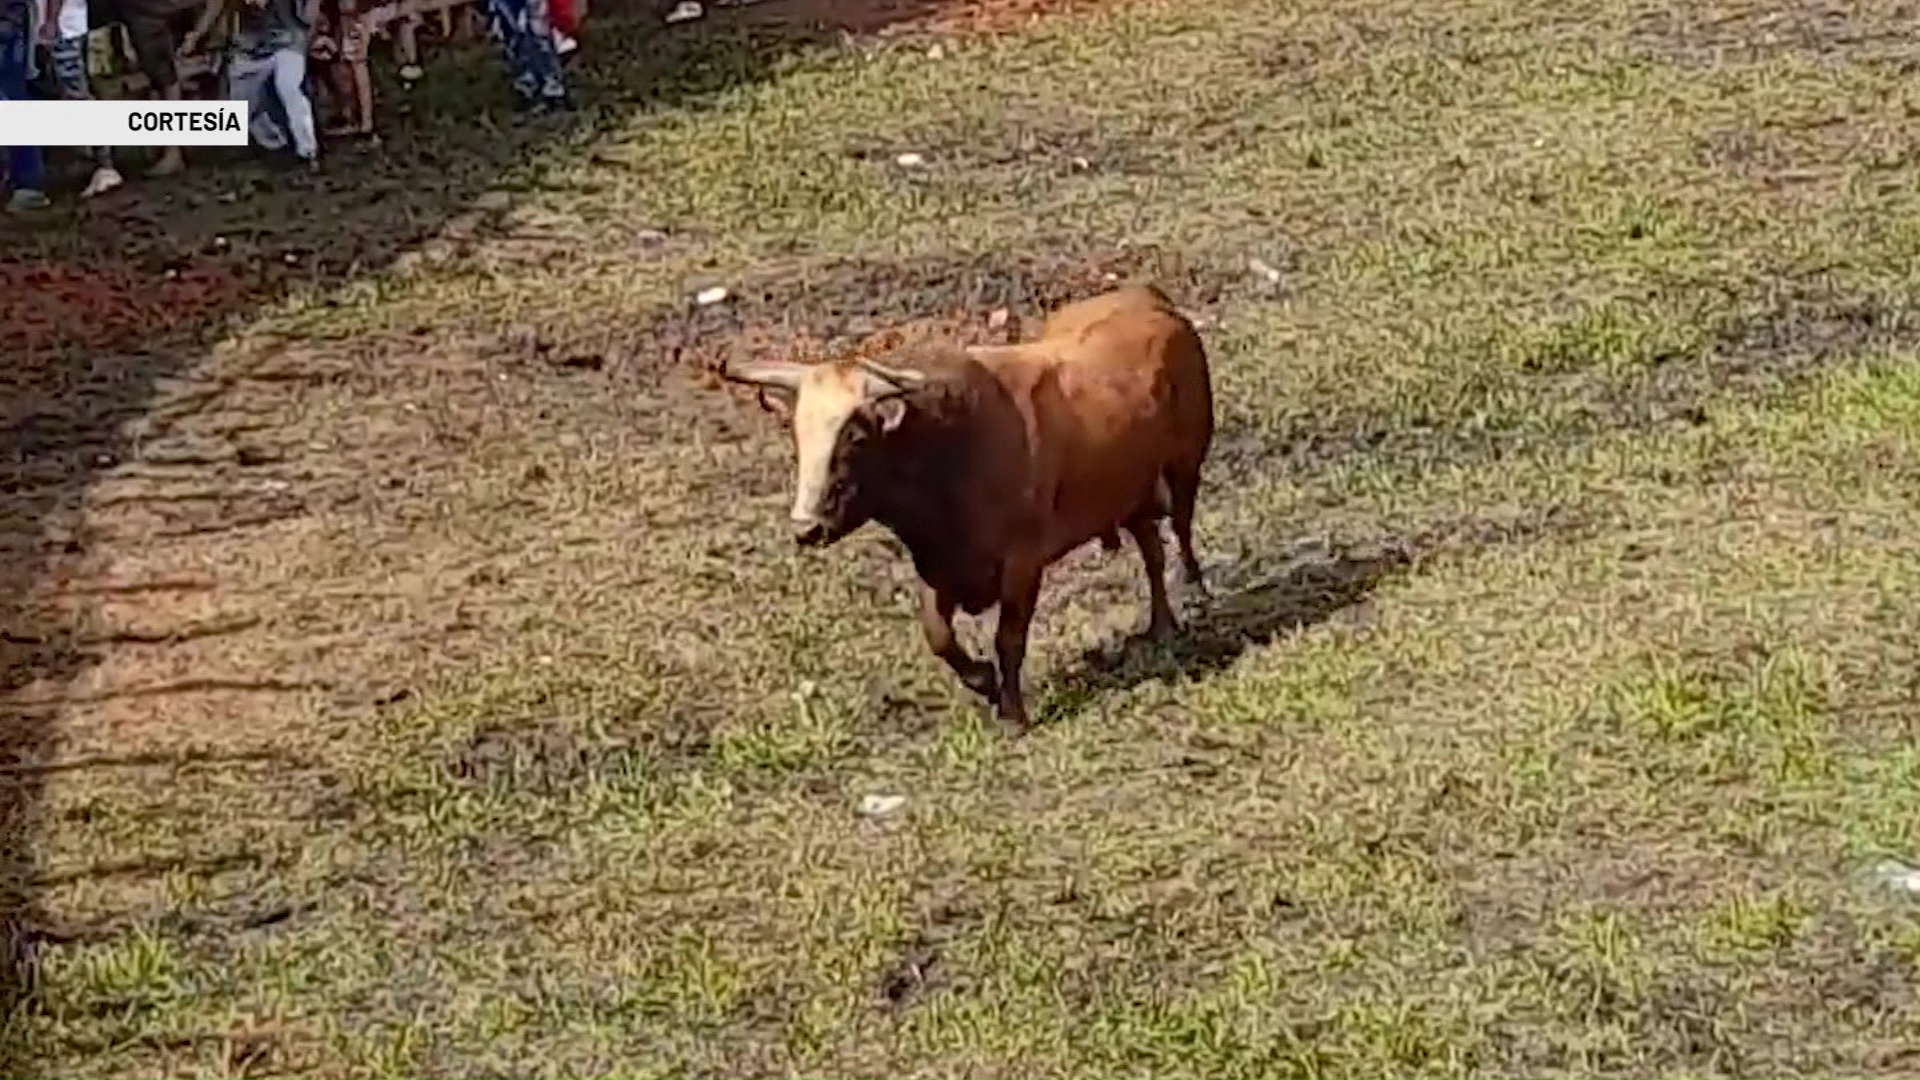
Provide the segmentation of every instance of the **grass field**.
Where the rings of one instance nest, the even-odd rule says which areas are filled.
[[[1920,646],[1920,107],[1911,22],[1891,5],[1629,0],[1151,0],[1104,5],[990,33],[838,38],[722,15],[670,33],[609,13],[580,56],[585,118],[567,130],[477,126],[463,116],[506,97],[490,55],[444,59],[375,158],[289,188],[240,163],[5,236],[16,282],[119,281],[146,304],[124,329],[83,312],[13,336],[0,500],[9,742],[3,805],[16,958],[8,1075],[864,1075],[1909,1074],[1920,1067],[1914,902],[1870,878],[1877,858],[1920,858],[1915,646]],[[1050,577],[1028,672],[1037,730],[1010,740],[919,642],[904,559],[870,531],[825,554],[795,551],[784,527],[790,451],[776,424],[701,371],[721,357],[841,347],[899,326],[987,338],[998,307],[1026,323],[1109,278],[1152,277],[1202,320],[1222,404],[1198,525],[1217,597],[1167,649],[1127,640],[1146,620],[1136,556],[1081,552]],[[893,815],[861,817],[865,795],[905,796]],[[696,309],[687,298],[718,283],[732,299]]]

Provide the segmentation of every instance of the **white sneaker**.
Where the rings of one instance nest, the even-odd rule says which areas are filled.
[[[111,166],[102,166],[95,170],[81,195],[82,199],[91,199],[120,187],[125,181],[119,170]]]
[[[578,41],[558,30],[554,30],[553,35],[557,54],[564,56],[569,54],[578,48]]]

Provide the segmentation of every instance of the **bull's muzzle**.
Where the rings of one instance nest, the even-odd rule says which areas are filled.
[[[830,537],[829,526],[823,521],[814,517],[801,517],[796,515],[791,520],[795,542],[802,547],[817,547],[825,543]]]

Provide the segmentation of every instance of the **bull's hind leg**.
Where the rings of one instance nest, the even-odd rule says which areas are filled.
[[[993,664],[971,657],[959,642],[953,628],[952,621],[957,605],[954,599],[922,583],[919,617],[924,636],[931,651],[949,666],[969,689],[990,701],[998,699],[998,688]]]
[[[1202,600],[1208,595],[1201,568],[1192,544],[1192,525],[1200,478],[1200,470],[1197,466],[1173,466],[1166,469],[1165,476],[1169,491],[1171,525],[1178,546],[1181,563],[1182,583]]]
[[[995,645],[999,682],[999,717],[1016,731],[1024,731],[1030,726],[1022,688],[1022,672],[1031,621],[1034,614],[1044,568],[1030,563],[1021,562],[1008,566],[1003,577],[995,637]]]
[[[1171,637],[1176,628],[1176,623],[1169,600],[1165,582],[1165,555],[1156,519],[1143,513],[1132,519],[1126,526],[1138,546],[1148,580],[1150,595],[1150,617],[1148,633],[1153,639],[1163,641]]]

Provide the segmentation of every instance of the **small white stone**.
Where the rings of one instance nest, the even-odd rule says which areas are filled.
[[[943,58],[945,54],[943,46],[937,43],[928,48],[927,57],[932,60],[939,60]]]
[[[888,816],[898,811],[905,806],[907,800],[905,796],[895,795],[870,795],[863,796],[858,806],[858,812],[863,816],[873,818]]]
[[[695,301],[698,305],[707,306],[718,303],[728,298],[730,294],[724,286],[714,286],[701,290],[695,297]]]
[[[665,23],[674,24],[700,18],[704,15],[704,6],[696,0],[684,0],[672,9],[665,17]]]
[[[1896,860],[1883,859],[1872,868],[1873,876],[1886,886],[1897,891],[1909,894],[1920,894],[1920,871]]]
[[[1281,274],[1279,270],[1273,267],[1258,257],[1252,257],[1248,263],[1249,269],[1254,273],[1264,278],[1270,283],[1277,284],[1281,279]]]
[[[895,160],[899,166],[907,168],[921,167],[926,164],[925,158],[920,154],[912,152],[899,154]]]
[[[1011,318],[1011,312],[1006,308],[999,308],[990,313],[987,322],[989,329],[1001,329],[1007,326]]]

